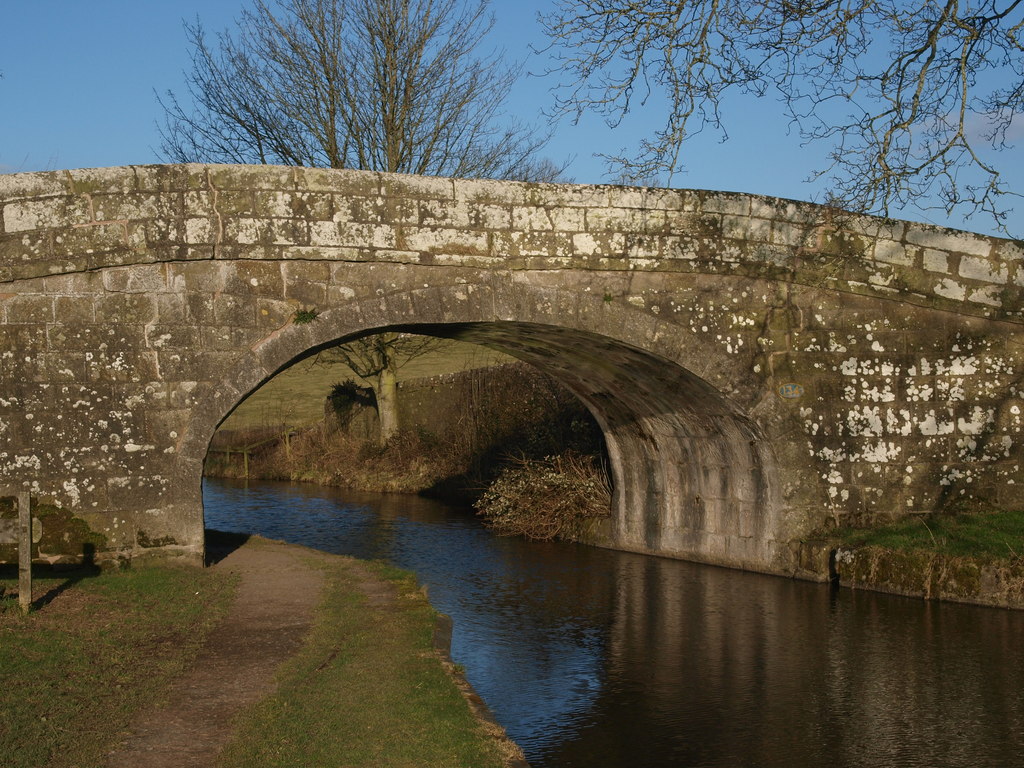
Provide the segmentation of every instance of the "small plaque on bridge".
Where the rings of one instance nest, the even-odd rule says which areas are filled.
[[[19,520],[4,518],[0,520],[0,545],[9,545],[18,543],[18,528]],[[32,540],[34,544],[40,541],[42,533],[42,525],[39,519],[33,517],[32,524]]]
[[[804,386],[794,383],[788,383],[780,386],[779,385],[778,392],[781,398],[788,399],[795,399],[801,397],[804,393]]]

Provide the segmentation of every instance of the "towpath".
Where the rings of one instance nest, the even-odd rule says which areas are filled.
[[[210,548],[216,563],[211,567],[235,573],[239,580],[237,596],[226,617],[212,633],[189,673],[175,684],[166,703],[138,715],[129,736],[108,757],[108,768],[182,768],[210,766],[232,735],[232,719],[244,708],[273,691],[276,668],[298,651],[310,627],[324,584],[324,576],[315,566],[315,557],[329,557],[308,549],[251,538],[242,545],[220,544]]]

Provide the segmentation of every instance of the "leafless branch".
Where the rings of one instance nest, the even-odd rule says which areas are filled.
[[[486,4],[455,0],[254,0],[237,21],[236,29],[209,39],[199,21],[184,25],[193,67],[187,75],[188,97],[180,99],[171,91],[157,98],[165,114],[161,132],[163,154],[172,161],[270,163],[454,176],[556,180],[565,168],[538,157],[549,136],[511,118],[502,108],[519,71],[502,63],[499,51],[484,57],[476,51],[494,23]]]
[[[993,155],[1008,148],[1007,131],[1024,113],[1024,0],[641,0],[558,0],[556,10],[544,17],[553,53],[565,73],[555,112],[576,117],[593,110],[613,125],[650,98],[664,99],[669,109],[665,122],[633,154],[610,158],[618,172],[641,178],[678,171],[684,141],[709,128],[726,135],[721,106],[731,92],[778,97],[805,140],[831,143],[830,164],[811,175],[830,179],[833,198],[850,209],[884,215],[932,196],[948,211],[988,212],[1003,230],[1010,195]]]

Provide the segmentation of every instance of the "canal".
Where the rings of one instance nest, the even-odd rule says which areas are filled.
[[[452,655],[534,768],[735,766],[936,767],[1024,766],[1024,612],[933,603],[813,584],[559,542],[536,542],[492,536],[468,511],[414,496],[361,494],[316,486],[282,483],[237,483],[207,478],[203,489],[207,528],[260,534],[340,554],[387,561],[416,572],[434,606],[454,619]]]

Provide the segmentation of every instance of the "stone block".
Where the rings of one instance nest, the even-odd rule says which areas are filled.
[[[499,180],[481,179],[455,179],[454,184],[454,198],[464,200],[470,203],[502,206],[522,203],[529,198],[528,192],[533,188],[529,185],[515,182],[511,183]]]
[[[8,234],[29,230],[63,228],[90,223],[92,219],[92,212],[87,200],[79,197],[61,196],[8,202],[3,205],[2,218],[4,232]]]
[[[309,229],[306,221],[293,219],[257,218],[225,218],[223,225],[223,240],[227,243],[242,245],[308,245],[310,241]]]
[[[965,255],[960,258],[959,275],[963,278],[1002,285],[1008,281],[1008,267],[1004,264],[994,263],[987,258]]]
[[[57,296],[54,300],[54,308],[55,322],[63,324],[89,324],[95,322],[94,301],[91,297],[83,296]]]
[[[215,218],[185,218],[184,223],[185,243],[192,244],[215,243],[220,242],[220,221]]]
[[[155,298],[149,294],[137,292],[125,293],[114,292],[96,297],[95,302],[95,315],[99,321],[123,326],[137,325],[141,326],[157,320],[157,310]]]
[[[990,257],[992,250],[992,242],[989,238],[965,232],[958,232],[937,227],[930,227],[926,225],[913,225],[908,228],[905,235],[905,239],[908,243],[938,250],[968,254],[981,257]]]
[[[458,228],[470,228],[470,206],[465,200],[443,199],[418,200],[418,225],[425,227]]]
[[[548,209],[548,216],[552,224],[553,230],[564,232],[580,232],[585,231],[585,214],[581,209],[562,206],[557,207],[552,207]]]
[[[208,167],[201,164],[179,164],[172,165],[132,166],[132,171],[135,176],[137,190],[141,192],[178,193],[183,193],[190,190],[209,189]]]
[[[239,261],[234,264],[232,272],[225,277],[225,290],[235,293],[250,292],[248,293],[276,296],[280,296],[283,290],[284,280],[282,273],[282,267],[279,263],[272,261],[267,262],[255,261]]]
[[[209,187],[218,190],[287,190],[296,188],[296,169],[285,166],[262,165],[258,166],[242,165],[207,165],[205,169],[208,179]]]
[[[396,242],[383,243],[375,247],[392,248],[397,247],[404,250],[467,255],[488,255],[490,251],[488,233],[474,232],[451,228],[408,228],[403,228]]]
[[[879,240],[875,242],[873,256],[874,260],[888,264],[903,266],[911,266],[914,262],[914,250],[909,249],[901,243],[891,240]]]
[[[571,250],[567,236],[551,232],[539,231],[530,232],[496,232],[491,235],[490,255],[497,259],[511,259],[529,256],[555,256],[571,254]]]
[[[141,264],[128,267],[122,267],[105,270],[102,275],[103,286],[105,290],[114,292],[137,293],[155,293],[167,290],[167,284],[164,265],[155,264],[150,265]]]
[[[212,300],[213,314],[216,324],[220,325],[247,326],[252,326],[256,324],[254,305],[248,297],[226,294],[214,295]]]
[[[94,215],[96,221],[137,221],[156,218],[166,214],[166,201],[160,196],[152,193],[144,194],[128,194],[118,191],[108,194],[92,194],[91,199]]]
[[[930,249],[923,249],[922,261],[924,269],[931,272],[936,272],[946,274],[950,273],[950,257],[947,253]]]
[[[708,192],[703,195],[699,210],[706,213],[714,213],[738,216],[746,216],[750,215],[751,200],[749,196],[741,194]]]
[[[608,203],[609,207],[626,208],[633,208],[649,210],[673,210],[694,209],[696,202],[696,196],[685,190],[679,190],[648,187],[608,187]]]
[[[320,282],[296,281],[287,281],[285,288],[285,297],[289,300],[296,302],[302,308],[310,308],[314,309],[325,305],[327,301],[327,288],[325,284]]]
[[[510,207],[485,203],[474,203],[469,203],[469,225],[472,229],[481,230],[507,230],[512,228],[512,213]]]
[[[259,217],[311,220],[323,220],[332,218],[335,212],[334,196],[326,193],[300,192],[291,190],[277,191],[256,190],[252,195],[254,203],[253,212]],[[221,206],[221,196],[217,198],[217,211],[223,214],[232,214],[231,209]]]
[[[665,211],[628,208],[612,208],[589,208],[585,210],[585,220],[587,232],[610,232],[625,233],[629,232],[644,233],[666,233],[668,219]]]
[[[53,258],[52,241],[49,232],[23,232],[9,235],[0,235],[0,263],[4,264],[5,271],[9,271],[10,275],[4,282],[14,278],[16,270],[25,272],[25,276],[35,276],[37,270],[30,269],[25,270],[26,265],[42,263]],[[44,274],[48,271],[44,269],[37,274]]]
[[[15,294],[4,298],[0,298],[0,306],[3,310],[4,321],[9,324],[29,324],[34,325],[55,322],[54,305],[54,298],[48,295],[28,294],[19,295]]]
[[[392,249],[398,247],[399,236],[394,227],[386,225],[341,223],[338,225],[339,231],[339,245],[351,247]]]
[[[191,324],[174,324],[154,323],[145,327],[145,343],[148,348],[156,350],[190,350],[202,348],[202,332],[205,327],[197,327]]]
[[[342,195],[361,196],[378,196],[381,190],[381,175],[376,172],[344,169],[299,168],[294,169],[295,183],[297,188],[317,192],[338,193]]]
[[[12,201],[22,199],[61,196],[69,193],[66,177],[59,173],[49,172],[27,172],[29,173],[6,174],[0,175],[0,201]]]
[[[970,290],[967,295],[967,301],[977,304],[982,304],[987,306],[1000,308],[1003,306],[1001,289],[997,286],[986,286],[979,288]]]
[[[384,196],[402,198],[449,200],[455,198],[455,183],[452,179],[436,177],[403,175],[397,174],[381,174],[381,191]]]
[[[529,207],[523,206],[514,206],[511,210],[513,229],[530,232],[550,230],[554,228],[546,208],[538,206]]]

